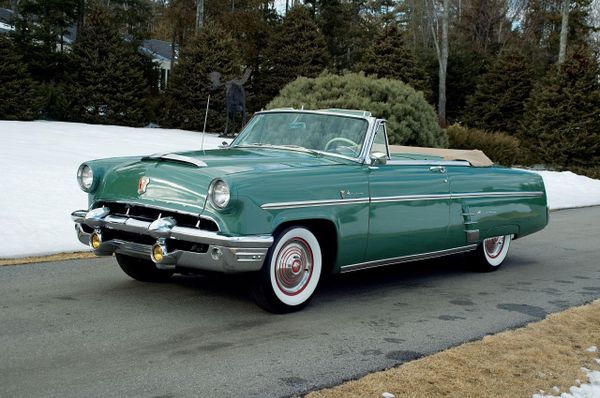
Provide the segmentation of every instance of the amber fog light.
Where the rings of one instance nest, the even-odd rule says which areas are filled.
[[[166,248],[162,245],[158,243],[157,243],[153,245],[152,250],[151,256],[152,260],[156,263],[161,263],[164,258],[166,254]]]
[[[93,232],[90,237],[90,246],[95,250],[96,250],[101,246],[102,240],[101,235],[100,233],[96,231],[97,232]]]

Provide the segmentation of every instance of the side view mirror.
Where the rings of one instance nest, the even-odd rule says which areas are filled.
[[[372,152],[370,156],[372,166],[378,166],[387,164],[387,154],[380,152]]]
[[[219,145],[219,148],[222,149],[229,147],[229,143],[227,141],[223,141],[221,145]]]

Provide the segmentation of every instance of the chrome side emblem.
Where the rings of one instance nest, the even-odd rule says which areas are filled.
[[[147,187],[150,182],[150,180],[148,177],[144,176],[141,176],[138,182],[138,186],[137,190],[138,194],[142,194],[146,192]]]

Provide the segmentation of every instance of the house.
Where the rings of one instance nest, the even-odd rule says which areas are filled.
[[[149,39],[143,41],[139,49],[141,53],[151,57],[153,61],[160,69],[160,75],[159,88],[162,90],[166,89],[170,76],[172,63],[171,58],[176,62],[178,52],[176,47],[174,50],[170,42],[154,39]]]
[[[14,31],[14,27],[13,22],[14,12],[10,9],[4,8],[0,8],[0,34],[6,34],[11,32]]]

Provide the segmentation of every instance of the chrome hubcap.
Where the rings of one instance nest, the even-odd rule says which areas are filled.
[[[313,254],[307,242],[300,238],[296,237],[287,241],[282,247],[277,256],[274,269],[276,282],[280,290],[287,295],[295,295],[303,291],[310,280],[313,269]]]
[[[505,240],[504,235],[499,237],[489,238],[484,241],[484,247],[487,255],[491,258],[495,258],[499,256],[504,246]]]

